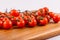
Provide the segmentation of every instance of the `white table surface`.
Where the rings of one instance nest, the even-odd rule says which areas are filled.
[[[60,0],[0,0],[0,11],[4,12],[6,9],[7,8],[9,12],[10,10],[15,8],[16,9],[20,9],[21,11],[28,10],[35,10],[40,8],[47,7],[51,10],[49,11],[52,11],[56,13],[60,13]],[[47,40],[60,40],[60,36],[58,36],[54,37]]]

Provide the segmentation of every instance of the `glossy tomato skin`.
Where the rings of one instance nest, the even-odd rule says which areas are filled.
[[[25,21],[24,20],[20,20],[16,22],[18,23],[17,24],[18,28],[25,28]]]
[[[46,10],[42,9],[42,16],[45,17],[46,15],[45,11]]]
[[[0,16],[0,20],[3,20],[5,18],[1,17]]]
[[[31,17],[28,21],[28,26],[31,27],[35,27],[37,23],[36,19],[32,18]]]
[[[39,23],[40,19],[41,16],[37,16],[36,18],[37,24]]]
[[[23,18],[25,22],[26,26],[28,23],[28,17],[24,15]]]
[[[54,13],[53,12],[49,12],[49,15],[52,19],[54,15]]]
[[[37,23],[38,21],[37,25],[41,25],[42,26],[47,24],[48,23],[48,19],[45,17],[38,17],[37,20],[38,20]]]
[[[49,11],[50,10],[46,7],[42,8],[45,10],[45,14],[47,15]]]
[[[12,22],[9,20],[5,20],[3,24],[3,28],[5,29],[9,29],[12,28]]]
[[[0,28],[4,27],[3,26],[3,21],[0,20]]]
[[[17,25],[17,21],[16,17],[12,17],[11,20],[13,26],[16,26]]]
[[[59,19],[58,15],[54,15],[53,17],[53,21],[56,23],[60,22],[59,21]]]
[[[40,10],[39,10],[36,12],[36,15],[42,16],[40,15],[42,14]]]
[[[2,21],[4,22],[6,20],[10,20],[6,17],[4,17]]]
[[[40,25],[42,25],[42,26],[47,24],[48,23],[48,19],[46,18],[42,19],[44,20],[40,20]]]
[[[45,15],[45,10],[42,8],[38,10],[41,12],[41,16],[45,17],[46,13]]]
[[[11,15],[16,17],[19,16],[19,12],[17,10],[13,9],[10,11],[10,13]]]
[[[60,22],[60,15],[58,15],[59,20]]]

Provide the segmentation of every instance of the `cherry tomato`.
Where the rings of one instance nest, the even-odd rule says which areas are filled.
[[[19,16],[19,12],[17,10],[13,9],[10,11],[10,13],[11,15],[16,17]]]
[[[48,23],[48,19],[45,17],[38,17],[37,21],[38,19],[38,25],[42,25],[42,26],[47,24]]]
[[[17,21],[16,17],[12,17],[11,20],[13,26],[16,26],[17,25]]]
[[[25,21],[20,19],[20,20],[17,21],[17,24],[18,28],[24,28],[25,26]]]
[[[40,19],[41,16],[38,16],[36,17],[37,23],[39,23]]]
[[[5,20],[3,24],[3,28],[5,29],[9,29],[12,28],[12,22],[9,20]]]
[[[42,7],[41,9],[39,9],[41,13],[41,16],[45,16],[46,14],[45,15],[45,11]]]
[[[8,20],[10,20],[6,17],[4,18],[3,19],[2,21]]]
[[[59,20],[60,22],[60,15],[58,15]]]
[[[54,13],[53,12],[49,12],[49,15],[52,19],[54,15]]]
[[[0,28],[4,27],[3,26],[3,21],[0,20]]]
[[[42,14],[40,10],[39,10],[36,12],[36,15],[42,16],[40,15]]]
[[[24,19],[26,26],[28,23],[28,17],[24,15],[22,18]]]
[[[42,8],[45,10],[45,14],[48,14],[49,10],[47,7]]]
[[[1,16],[0,15],[0,20],[3,20],[5,18]]]
[[[33,27],[36,26],[37,22],[35,19],[32,18],[28,20],[28,25],[29,27]]]
[[[59,19],[58,15],[54,15],[53,17],[53,21],[56,23],[60,22],[59,21]]]

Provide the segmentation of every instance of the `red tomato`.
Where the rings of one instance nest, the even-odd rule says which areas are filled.
[[[22,16],[18,16],[18,17],[15,18],[17,19],[22,19]]]
[[[36,13],[36,15],[42,16],[41,15],[41,13],[39,9]]]
[[[28,24],[29,27],[33,27],[36,26],[37,22],[35,19],[29,19]]]
[[[41,16],[38,16],[36,17],[37,23],[39,23],[40,19]]]
[[[3,19],[2,21],[8,20],[10,20],[6,17],[4,18]]]
[[[53,12],[49,12],[49,15],[52,19],[54,15],[54,13]]]
[[[60,22],[59,21],[59,19],[58,15],[54,15],[53,17],[53,21],[56,23]]]
[[[47,7],[42,8],[45,10],[45,14],[48,14],[49,10]]]
[[[42,19],[44,20],[40,20],[40,25],[46,25],[48,22],[47,18]]]
[[[17,25],[17,21],[16,17],[12,17],[11,20],[13,26],[16,26]]]
[[[59,20],[60,22],[60,15],[58,15]]]
[[[45,10],[41,8],[42,9],[39,9],[41,13],[41,16],[45,16],[46,14],[45,15]]]
[[[12,28],[12,22],[9,20],[5,20],[3,24],[3,28],[5,29],[9,29]]]
[[[16,17],[19,16],[19,12],[17,10],[13,9],[10,11],[10,13],[11,15]]]
[[[24,28],[25,27],[25,23],[23,19],[22,21],[21,19],[17,21],[17,24],[18,28]]]
[[[0,17],[0,20],[3,20],[4,18],[5,17]]]
[[[0,28],[4,27],[3,26],[3,21],[0,20]]]
[[[26,26],[28,22],[28,17],[27,16],[23,16],[23,20],[24,19]]]
[[[45,17],[38,17],[37,21],[38,19],[38,25],[42,25],[42,26],[47,24],[48,23],[48,19]]]

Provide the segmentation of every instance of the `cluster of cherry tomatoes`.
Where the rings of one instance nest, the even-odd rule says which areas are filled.
[[[23,12],[21,12],[15,9],[13,9],[9,12],[3,12],[5,13],[0,12],[0,28],[7,29],[16,28],[20,28],[31,27],[35,27],[36,25],[43,26],[47,24],[48,24],[52,19],[54,23],[58,23],[60,20],[60,16],[56,14],[53,13],[55,12],[50,12],[48,8],[46,7],[42,8],[41,8],[35,11],[29,11],[27,10]]]

